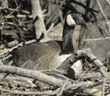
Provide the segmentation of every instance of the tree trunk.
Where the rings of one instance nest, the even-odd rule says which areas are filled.
[[[2,4],[3,8],[8,8],[8,0],[4,0],[3,2],[2,0]]]
[[[40,41],[44,42],[49,40],[49,37],[47,36],[46,27],[45,27],[43,14],[40,4],[39,0],[31,0],[32,6],[32,14],[34,22],[35,29],[36,39],[40,39],[43,34],[44,38]]]

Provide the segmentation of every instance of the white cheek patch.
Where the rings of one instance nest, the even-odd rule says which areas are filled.
[[[75,26],[76,24],[74,20],[70,14],[69,14],[66,19],[68,25],[71,26]]]

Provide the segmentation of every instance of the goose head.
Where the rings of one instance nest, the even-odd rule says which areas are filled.
[[[87,24],[84,19],[82,15],[83,14],[76,12],[78,13],[68,12],[65,19],[65,22],[63,30],[63,35],[62,39],[63,43],[62,46],[62,50],[60,54],[60,55],[65,54],[73,53],[74,52],[73,41],[73,34],[75,26],[80,25],[87,25]]]
[[[84,19],[81,13],[71,13],[73,14],[68,14],[66,20],[66,21],[68,25],[68,26],[73,27],[75,27],[77,25],[87,25],[87,24]]]

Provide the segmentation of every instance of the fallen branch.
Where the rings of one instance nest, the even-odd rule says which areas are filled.
[[[45,92],[28,92],[14,91],[8,90],[0,88],[0,91],[5,92],[7,92],[11,94],[22,95],[54,95],[58,94],[61,89],[62,88],[59,88],[54,91],[50,90]],[[80,88],[80,90],[85,90],[86,89],[95,87],[103,83],[101,82],[103,81],[100,81],[96,83],[90,82],[78,82],[78,84],[73,84],[68,86],[64,88],[64,92],[66,90],[71,90],[69,89],[74,90],[76,90],[74,89]]]
[[[41,92],[26,92],[14,91],[4,89],[0,88],[0,91],[9,93],[10,94],[23,95],[56,95],[59,91],[60,89],[59,88],[54,91],[50,90],[51,91]]]
[[[18,40],[14,40],[14,41],[7,43],[8,48],[9,47],[12,47],[18,44],[20,42]]]
[[[10,74],[8,73],[13,74],[17,74],[17,75],[31,78],[39,80],[54,86],[58,86],[61,87],[63,85],[64,81],[60,79],[54,78],[56,77],[49,76],[40,72],[36,70],[36,71],[25,69],[17,67],[8,66],[4,65],[1,65],[0,70],[1,73],[6,73]]]
[[[6,49],[8,50],[2,52],[1,54],[0,52],[0,56],[4,55],[6,53],[10,52],[19,47],[21,47],[25,44],[26,46],[26,44],[30,44],[36,42],[36,39],[34,39],[29,41],[23,42],[22,42],[18,44],[10,49]]]
[[[35,87],[35,84],[32,83],[32,79],[24,77],[16,76],[18,77],[11,76],[7,75],[9,76],[4,77],[4,75],[0,74],[0,81],[6,81],[10,83],[12,81],[17,81],[22,83],[23,82],[28,84],[32,87]]]
[[[19,10],[18,8],[16,9],[10,8],[6,8],[0,7],[0,10],[6,10],[13,11],[17,11],[17,12],[21,11],[26,14],[30,14],[30,12],[25,10]]]
[[[85,73],[87,74],[83,73],[81,74],[79,78],[81,80],[88,79],[99,78],[99,79],[104,77],[99,73],[101,72],[93,72],[91,73]],[[110,73],[107,73],[108,77],[110,76]]]
[[[94,56],[92,52],[89,50],[85,50],[84,54],[99,68],[101,74],[102,74],[103,77],[108,77],[107,72],[107,70],[100,60],[98,60],[96,56]]]
[[[5,15],[4,17],[8,19],[13,18],[16,16],[13,15]],[[27,17],[27,15],[18,14],[19,15],[15,15],[17,16],[15,17],[22,18]],[[32,18],[32,15],[28,15],[29,18]]]
[[[9,93],[18,94],[38,94],[36,95],[41,94],[41,95],[43,94],[52,94],[51,92],[54,92],[55,96],[57,94],[58,96],[64,93],[63,92],[63,91],[70,90],[70,89],[74,91],[75,90],[80,89],[78,90],[83,90],[83,91],[88,88],[92,88],[96,86],[100,85],[104,82],[102,80],[97,82],[74,82],[69,79],[70,78],[65,78],[65,77],[61,79],[61,78],[59,79],[55,77],[49,76],[38,71],[37,70],[35,71],[21,68],[9,66],[1,65],[0,70],[0,72],[11,74],[16,74],[20,76],[23,76],[39,80],[54,86],[61,87],[59,88],[58,89],[54,91],[50,91],[50,93],[49,92],[49,90],[47,93],[43,92],[22,92],[24,93],[20,92],[12,91],[8,90]],[[110,81],[109,78],[106,77],[110,76],[106,73],[106,69],[103,65],[102,62],[97,59],[92,53],[89,48],[84,50],[77,50],[73,55],[68,58],[55,70],[53,70],[54,73],[61,74],[66,74],[68,70],[69,67],[73,65],[73,63],[74,63],[78,60],[83,58],[85,57],[90,59],[88,60],[90,60],[95,63],[95,64],[100,70],[100,77],[104,78],[104,76],[106,80]],[[103,86],[103,92],[101,93],[105,94],[104,93],[105,88]],[[7,90],[1,89],[0,90],[4,92]],[[45,72],[44,70],[43,72]],[[51,70],[50,72],[52,72]]]
[[[77,61],[80,59],[84,58],[85,57],[89,58],[94,64],[95,62],[95,64],[99,69],[101,73],[104,77],[108,77],[106,70],[107,72],[107,70],[103,65],[101,61],[96,58],[90,50],[91,49],[88,49],[84,50],[78,50],[71,56],[64,61],[57,69],[57,70],[63,74],[66,74],[69,68],[70,67]]]
[[[103,78],[102,90],[102,95],[100,96],[105,96],[105,86],[106,80],[107,79]]]
[[[65,87],[66,87],[68,83],[68,79],[67,79],[64,84],[61,88],[61,89],[57,95],[57,96],[61,96],[63,92]]]
[[[103,81],[98,81],[100,82],[77,82],[77,84],[73,83],[75,84],[68,85],[65,89],[66,90],[70,90],[68,89],[74,90],[79,88],[79,90],[85,90],[86,89],[95,87],[103,83]]]

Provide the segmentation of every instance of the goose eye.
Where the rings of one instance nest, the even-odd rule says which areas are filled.
[[[71,26],[71,27],[76,25],[75,21],[70,14],[68,15],[67,16],[66,21],[69,26]]]

